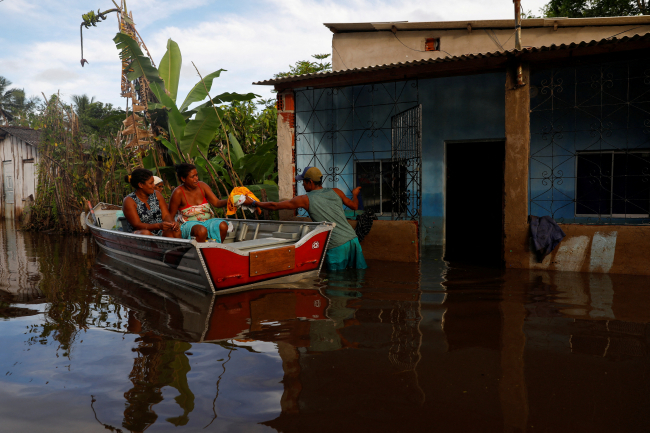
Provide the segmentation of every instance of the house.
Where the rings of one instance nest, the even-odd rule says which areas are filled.
[[[0,160],[2,164],[2,176],[0,180],[0,190],[2,194],[0,198],[0,219],[18,219],[22,214],[24,207],[30,196],[34,197],[37,183],[37,165],[39,161],[37,147],[41,135],[40,131],[25,127],[7,126],[0,126]]]
[[[362,185],[362,209],[373,209],[381,219],[373,230],[381,254],[370,252],[371,258],[398,259],[419,245],[443,246],[445,259],[493,263],[510,268],[537,268],[573,271],[650,274],[646,259],[650,252],[650,80],[650,17],[623,18],[523,20],[522,49],[508,49],[515,22],[472,22],[462,30],[457,23],[327,24],[333,31],[334,71],[272,79],[254,84],[273,85],[278,92],[278,155],[280,198],[303,192],[293,175],[307,165],[316,165],[324,172],[326,186],[338,187],[349,194],[353,186]],[[553,216],[567,235],[558,248],[539,263],[531,248],[529,216]],[[414,60],[400,57],[409,41],[425,46]],[[417,225],[415,239],[403,235],[401,227]],[[495,33],[500,48],[487,51]],[[504,34],[502,28],[508,23],[512,26]],[[361,55],[367,49],[373,56]]]

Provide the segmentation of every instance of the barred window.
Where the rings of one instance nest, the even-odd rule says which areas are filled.
[[[389,159],[382,160],[362,161],[355,161],[355,174],[356,186],[361,186],[362,188],[359,198],[359,210],[372,210],[375,214],[380,215],[385,214],[390,216],[393,210],[401,207],[398,202],[400,199],[394,191],[401,191],[406,189],[406,170],[395,170],[394,167],[398,164]]]
[[[616,218],[641,218],[648,217],[650,213],[650,150],[632,152],[578,152],[577,157],[576,203],[575,216],[610,216]]]
[[[621,60],[598,63],[583,63],[573,66],[532,71],[530,79],[531,113],[530,122],[531,131],[529,176],[529,214],[538,216],[549,215],[560,223],[601,224],[650,224],[650,59],[646,54]]]

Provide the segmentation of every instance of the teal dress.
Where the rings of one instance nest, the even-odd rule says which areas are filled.
[[[322,188],[307,193],[309,204],[308,214],[314,222],[332,222],[336,224],[331,234],[325,259],[325,266],[327,271],[336,271],[348,268],[367,269],[361,246],[355,233],[344,214],[342,199],[331,188]]]

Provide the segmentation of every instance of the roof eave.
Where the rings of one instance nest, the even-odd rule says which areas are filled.
[[[252,83],[256,85],[274,85],[277,90],[308,86],[325,87],[329,84],[342,85],[352,85],[356,83],[397,80],[404,79],[409,76],[416,77],[430,77],[469,74],[468,70],[483,68],[473,73],[479,73],[502,69],[507,63],[510,58],[520,57],[523,61],[536,62],[568,57],[590,56],[596,54],[650,48],[650,33],[644,35],[640,35],[596,41],[528,48],[520,51],[515,50],[430,59],[393,64],[379,65],[368,67],[286,77]]]
[[[394,26],[397,31],[449,30],[456,30],[467,29],[468,24],[475,29],[514,29],[514,19],[502,19],[500,20],[478,20],[456,21],[420,22],[397,21],[393,22],[341,23],[323,23],[333,33],[371,32],[382,31],[391,31]],[[522,28],[555,27],[563,27],[617,26],[631,24],[650,23],[650,15],[638,15],[640,16],[617,17],[571,18],[562,17],[522,19]]]

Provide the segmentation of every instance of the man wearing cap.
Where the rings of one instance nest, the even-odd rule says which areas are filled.
[[[357,187],[352,192],[353,197],[351,201],[339,188],[322,188],[322,173],[318,168],[308,166],[303,170],[303,174],[296,176],[296,181],[302,181],[306,194],[295,197],[290,200],[279,202],[255,202],[247,199],[246,205],[251,205],[270,210],[294,210],[300,208],[305,209],[313,221],[318,222],[326,221],[335,223],[336,225],[331,234],[325,260],[326,270],[335,271],[349,268],[366,269],[367,267],[359,241],[354,230],[348,222],[343,210],[343,204],[354,210],[358,210],[358,197],[361,187]]]

